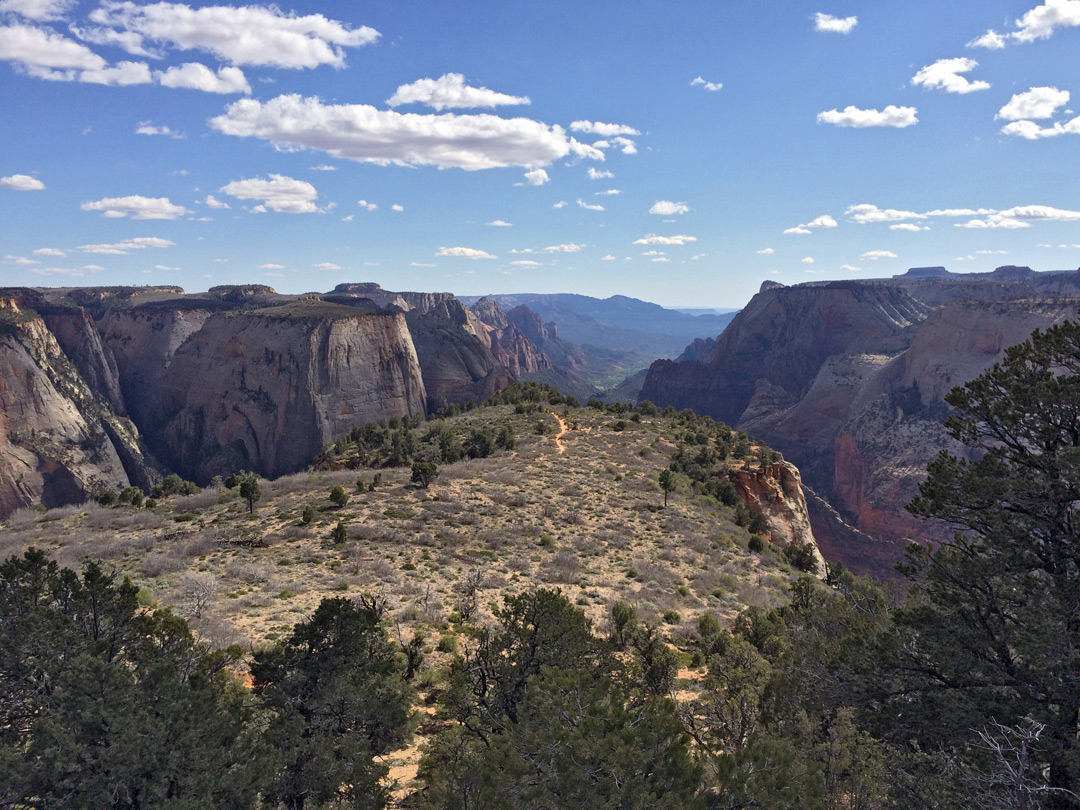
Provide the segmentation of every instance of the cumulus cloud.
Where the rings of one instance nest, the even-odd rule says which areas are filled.
[[[63,258],[67,256],[66,252],[62,250],[54,248],[42,248],[32,251],[33,255],[56,257]]]
[[[1009,36],[1017,42],[1031,42],[1037,39],[1045,39],[1050,37],[1056,28],[1075,27],[1080,26],[1080,0],[1047,0],[1043,4],[1028,11],[1015,24],[1018,30]]]
[[[845,270],[851,272],[861,272],[862,268],[848,264],[844,264],[840,266],[840,270]]]
[[[366,210],[371,211],[377,210],[378,206],[376,203],[367,201],[362,199],[363,200],[358,200],[358,206]]]
[[[579,198],[576,203],[582,208],[587,210],[596,211],[604,211],[605,209],[604,205],[594,204],[590,204]]]
[[[590,167],[586,173],[586,177],[591,180],[606,179],[610,179],[614,177],[614,175],[611,171],[605,170],[597,170],[596,168]]]
[[[644,237],[634,241],[633,244],[638,245],[677,245],[679,246],[698,241],[696,237],[685,235],[661,236],[649,234]]]
[[[1051,87],[1033,87],[1022,93],[1013,95],[1008,103],[1001,108],[995,118],[1013,121],[1024,119],[1044,119],[1053,117],[1058,109],[1068,103],[1070,96],[1070,92]]]
[[[967,43],[967,47],[978,48],[984,48],[992,50],[998,50],[1004,48],[1006,44],[1006,37],[992,30],[988,30],[985,34]]]
[[[309,183],[282,175],[270,174],[269,179],[253,178],[234,181],[222,187],[219,191],[239,199],[252,200],[260,200],[261,204],[251,210],[261,213],[270,210],[281,213],[299,214],[304,213],[312,213],[318,210],[314,202],[318,196],[315,187]]]
[[[853,221],[864,224],[869,223],[896,221],[924,218],[928,215],[914,212],[894,209],[881,209],[872,204],[850,205],[844,214],[850,215]]]
[[[850,33],[857,24],[858,21],[856,16],[852,16],[844,18],[838,18],[828,14],[817,12],[814,17],[815,23],[815,31],[846,34]]]
[[[54,21],[63,19],[66,14],[75,4],[77,0],[1,0],[0,5],[0,13],[13,13],[28,19],[39,21]]]
[[[772,248],[766,248],[757,251],[758,254],[765,255],[771,255],[775,254],[775,250]]]
[[[991,85],[985,81],[971,81],[961,74],[969,72],[978,67],[978,62],[972,59],[960,58],[942,59],[920,69],[911,80],[913,84],[923,86],[929,89],[941,89],[947,92],[957,94],[965,94],[981,90],[988,89]]]
[[[651,214],[667,216],[686,213],[690,210],[688,205],[682,202],[677,202],[661,200],[654,203],[648,212]]]
[[[173,220],[192,212],[183,206],[174,204],[167,198],[150,198],[138,195],[116,198],[104,198],[100,200],[81,203],[81,211],[101,211],[105,218],[121,218],[130,217],[137,220]]]
[[[538,168],[525,173],[525,182],[517,185],[524,185],[539,186],[549,182],[550,179],[546,171]]]
[[[722,89],[723,85],[722,83],[716,83],[707,81],[700,76],[698,76],[690,82],[690,86],[702,86],[707,91],[712,92],[716,92]]]
[[[420,103],[440,111],[451,108],[463,108],[494,107],[502,105],[526,105],[532,103],[528,97],[518,97],[501,93],[482,87],[471,87],[466,84],[464,75],[456,73],[446,73],[438,79],[424,78],[410,84],[399,86],[396,91],[386,103],[392,107],[413,103]]]
[[[612,254],[608,254],[600,258],[601,261],[615,261],[616,257]]]
[[[207,195],[204,201],[204,204],[211,208],[218,209],[229,209],[230,207],[226,202],[218,200],[212,195]]]
[[[392,204],[391,206],[391,210],[397,212],[402,212],[404,211],[404,207],[402,205],[398,204]]]
[[[471,248],[461,247],[440,247],[438,251],[435,255],[438,257],[461,258],[470,259],[496,259],[497,257],[485,251]]]
[[[152,83],[153,79],[149,66],[145,63],[141,62],[122,61],[111,67],[82,71],[78,76],[79,82],[113,86],[128,86]]]
[[[584,244],[568,243],[564,244],[554,245],[543,248],[543,252],[552,253],[556,252],[569,253],[576,253],[581,251],[585,246]]]
[[[884,258],[898,258],[898,255],[888,250],[871,250],[861,254],[860,259],[875,261]]]
[[[634,135],[640,135],[639,131],[629,126],[616,124],[579,120],[571,123],[570,128],[573,131],[593,134],[608,138],[619,136]]]
[[[563,129],[525,118],[506,119],[488,114],[466,115],[444,114],[403,114],[366,105],[325,105],[319,99],[292,94],[280,96],[266,102],[250,99],[236,101],[209,123],[213,129],[231,136],[261,138],[283,148],[308,148],[323,151],[337,158],[386,165],[431,166],[475,170],[509,166],[538,167],[569,154],[570,145]]]
[[[911,223],[900,223],[888,226],[890,230],[914,232],[917,232],[925,230],[930,230],[929,226],[921,226]]]
[[[105,69],[108,62],[85,46],[50,30],[19,24],[0,27],[0,59],[14,62],[20,65],[30,74],[42,78],[72,80],[76,78],[74,71]],[[53,71],[65,71],[59,75]]]
[[[799,261],[801,261],[801,263],[807,264],[811,264],[815,262],[814,258],[810,257],[805,257]]]
[[[637,148],[635,143],[629,139],[621,136],[617,136],[596,142],[592,145],[598,149],[605,149],[613,147],[617,148],[624,154],[631,155],[637,153]]]
[[[801,225],[783,230],[783,235],[808,235],[812,233],[810,230]]]
[[[486,223],[488,226],[501,227],[511,227],[512,223],[504,221],[500,219],[497,219],[490,222]]]
[[[274,6],[209,6],[194,8],[184,4],[163,2],[146,5],[107,0],[88,16],[97,27],[80,33],[87,41],[119,44],[132,53],[150,54],[158,43],[179,50],[196,50],[211,53],[223,61],[236,65],[271,66],[285,68],[313,68],[320,65],[345,66],[345,48],[359,47],[374,42],[380,33],[368,27],[353,28],[319,14],[300,16],[285,13]]]
[[[1030,140],[1034,140],[1042,138],[1053,137],[1064,134],[1080,134],[1080,115],[1066,123],[1056,123],[1048,127],[1042,127],[1034,121],[1016,121],[1002,127],[1001,133],[1020,137]]]
[[[182,65],[171,67],[159,75],[160,84],[165,87],[193,89],[216,94],[251,93],[251,88],[244,74],[239,68],[226,66],[219,69],[216,73],[201,63],[186,63]]]
[[[132,239],[114,243],[81,245],[78,249],[83,252],[87,253],[105,255],[129,255],[132,251],[150,248],[161,249],[171,247],[176,244],[170,240],[157,237],[137,237]]]
[[[342,270],[343,268],[339,265],[335,263],[329,262],[322,262],[313,265],[313,267],[325,270],[332,271]]]
[[[1046,221],[1073,222],[1080,221],[1080,212],[1040,205],[1016,206],[1015,207],[999,211],[995,211],[983,219],[974,219],[962,224],[957,224],[957,227],[974,228],[997,228],[1014,229],[1030,227],[1030,223],[1034,221]]]
[[[864,128],[869,127],[885,127],[904,128],[918,123],[917,108],[888,105],[882,110],[872,109],[864,110],[851,106],[846,107],[842,112],[835,109],[819,113],[817,117],[818,123],[826,123],[844,127]]]
[[[43,182],[34,177],[22,174],[15,174],[10,176],[0,177],[0,188],[4,188],[19,191],[45,190],[45,186]]]
[[[801,224],[792,228],[786,229],[783,233],[787,235],[806,235],[811,233],[811,228],[833,228],[838,227],[837,221],[832,217],[828,215],[822,215],[807,223]]]

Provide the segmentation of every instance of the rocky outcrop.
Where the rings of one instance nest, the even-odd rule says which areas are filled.
[[[520,330],[516,324],[511,322],[508,316],[495,301],[489,298],[482,298],[469,308],[480,322],[485,332],[488,346],[499,361],[506,366],[515,380],[520,379],[528,375],[553,368],[552,364],[536,343]]]
[[[1034,274],[1022,267],[966,278],[929,268],[891,280],[764,289],[711,347],[702,342],[688,348],[685,363],[655,362],[640,396],[662,406],[690,407],[736,426],[777,449],[798,466],[808,484],[855,531],[839,530],[826,508],[814,508],[815,531],[825,547],[858,572],[886,575],[908,539],[937,539],[949,532],[944,526],[915,520],[904,510],[924,476],[926,466],[942,448],[961,455],[967,451],[949,438],[941,424],[949,409],[943,398],[950,389],[977,376],[1002,358],[1005,348],[1026,339],[1032,331],[1076,315],[1080,298],[1067,295],[1080,283],[1080,273]],[[875,538],[874,548],[866,547],[865,538]]]
[[[781,460],[756,469],[741,469],[733,471],[731,479],[739,496],[751,509],[762,514],[769,526],[770,542],[782,548],[794,545],[808,545],[814,550],[818,573],[825,574],[824,561],[816,544],[799,471],[794,465]]]
[[[0,504],[0,515],[6,515],[20,507],[37,502],[51,507],[81,502],[100,487],[122,488],[134,482],[147,486],[155,473],[139,447],[138,434],[130,422],[110,412],[108,401],[90,388],[47,327],[44,319],[15,297],[0,295]]]

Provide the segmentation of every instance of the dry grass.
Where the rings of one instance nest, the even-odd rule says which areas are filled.
[[[379,593],[388,600],[391,620],[406,637],[420,628],[436,639],[458,598],[456,587],[475,571],[482,572],[476,622],[487,622],[502,597],[541,585],[560,587],[602,631],[611,605],[618,600],[635,603],[641,616],[658,623],[665,610],[677,610],[687,624],[708,609],[728,622],[746,605],[772,605],[782,600],[791,572],[776,554],[747,552],[748,536],[724,507],[675,494],[666,510],[655,478],[676,448],[668,421],[649,417],[614,432],[612,416],[587,409],[574,411],[570,419],[579,429],[535,436],[536,415],[514,415],[510,407],[474,410],[457,418],[463,423],[510,422],[519,440],[516,452],[447,465],[427,490],[411,485],[407,468],[382,470],[382,483],[375,492],[356,492],[356,479],[372,480],[372,469],[297,473],[262,485],[263,497],[252,516],[233,491],[210,488],[197,495],[162,500],[154,510],[87,505],[40,512],[20,509],[0,529],[0,553],[5,557],[33,546],[47,549],[65,564],[76,568],[92,558],[127,576],[188,617],[211,642],[258,644],[277,637],[311,612],[322,597]],[[336,509],[327,497],[336,484],[351,494],[347,506]],[[339,520],[346,524],[348,541],[335,546],[329,534]],[[299,519],[306,503],[317,509],[310,525]],[[557,420],[550,414],[543,418],[554,429]],[[664,627],[674,637],[681,629]]]

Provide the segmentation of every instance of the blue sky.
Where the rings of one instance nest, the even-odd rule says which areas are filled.
[[[788,284],[812,280],[889,276],[913,266],[941,265],[962,273],[1021,263],[1039,270],[1076,269],[1080,256],[1080,0],[985,0],[981,2],[621,2],[303,2],[245,6],[69,0],[0,0],[0,283],[34,285],[179,284],[193,293],[221,283],[265,283],[285,293],[329,289],[341,281],[376,281],[391,289],[446,290],[457,293],[574,292],[603,297],[623,293],[671,306],[741,307],[766,278]]]

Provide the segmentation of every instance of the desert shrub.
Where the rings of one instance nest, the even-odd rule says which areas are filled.
[[[345,491],[343,487],[339,485],[335,485],[330,491],[329,498],[332,503],[339,508],[345,507],[349,500],[349,495]]]
[[[764,551],[766,545],[764,540],[759,534],[752,534],[748,543],[748,547],[751,552],[760,553]]]

